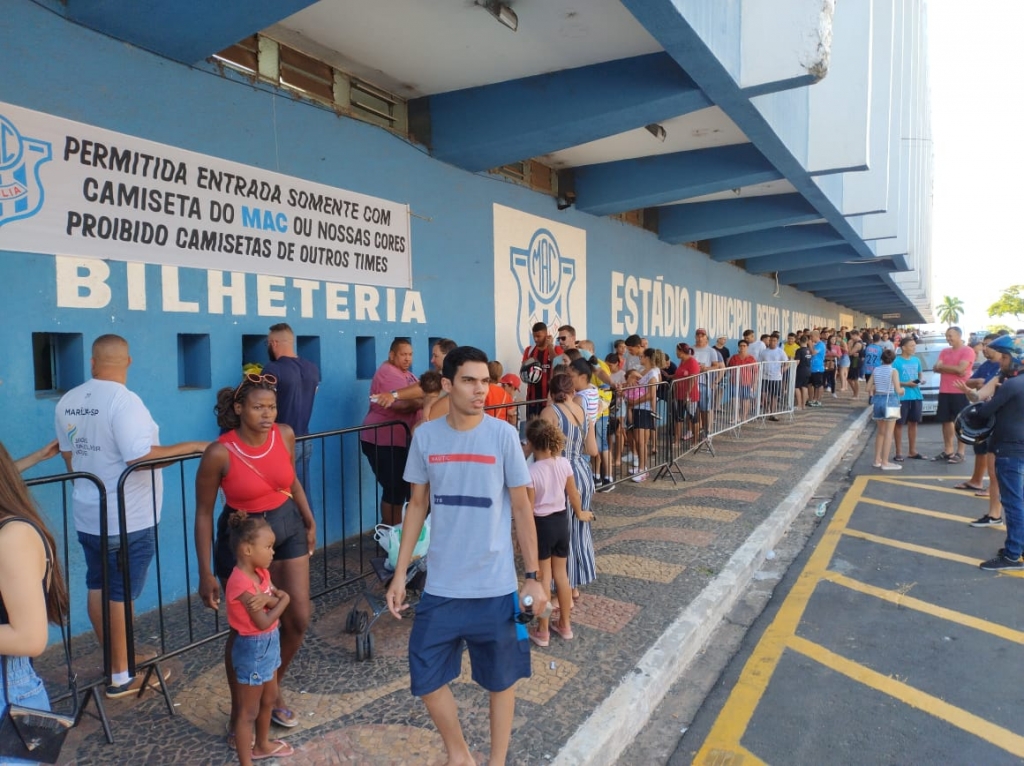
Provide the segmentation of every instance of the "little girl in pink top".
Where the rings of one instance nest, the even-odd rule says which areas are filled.
[[[558,619],[552,622],[547,615],[538,617],[538,628],[529,632],[530,640],[540,647],[549,646],[550,628],[565,640],[574,638],[569,618],[573,602],[567,567],[567,559],[570,553],[570,530],[566,507],[567,498],[577,519],[586,523],[593,519],[593,514],[582,509],[581,498],[575,483],[571,463],[561,455],[566,438],[557,426],[538,417],[530,420],[526,429],[526,437],[534,458],[530,471],[533,485],[528,491],[533,506],[537,533],[540,576],[545,592],[550,592],[552,578],[555,584],[559,611]]]

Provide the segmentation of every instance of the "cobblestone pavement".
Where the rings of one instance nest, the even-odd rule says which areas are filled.
[[[565,641],[553,634],[549,648],[532,650],[532,677],[518,683],[510,764],[541,764],[550,759],[690,601],[706,586],[728,559],[863,410],[864,397],[857,404],[843,398],[777,423],[747,426],[742,432],[715,437],[715,456],[702,452],[680,462],[687,481],[625,482],[609,493],[597,493],[594,503],[598,579],[584,590],[573,615],[574,640]],[[411,620],[396,621],[385,613],[371,628],[375,643],[373,660],[355,661],[355,637],[345,632],[346,617],[357,599],[365,583],[380,592],[375,576],[317,600],[312,627],[283,687],[301,723],[293,729],[274,728],[271,736],[287,739],[296,749],[295,755],[278,762],[294,764],[443,764],[446,755],[422,703],[409,694],[406,649]],[[62,764],[229,764],[237,761],[224,740],[230,702],[222,668],[223,643],[217,640],[166,661],[175,715],[170,716],[162,696],[149,691],[140,699],[104,700],[116,742],[107,744],[97,720],[87,715],[65,744]],[[487,762],[488,736],[488,695],[470,681],[468,658],[454,687],[467,740],[479,763]],[[95,657],[76,655],[76,664],[98,664]]]

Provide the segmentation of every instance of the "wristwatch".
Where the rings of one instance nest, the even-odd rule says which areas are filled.
[[[389,393],[396,401],[400,399],[398,390],[393,390]]]
[[[538,581],[538,572],[536,571],[524,572],[524,580],[531,580]]]

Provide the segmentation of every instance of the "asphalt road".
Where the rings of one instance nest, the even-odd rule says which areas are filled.
[[[970,475],[971,459],[959,466],[908,460],[904,472],[884,474],[870,467],[872,432],[867,433],[868,448],[854,463],[853,481],[785,574],[764,612],[757,618],[679,742],[668,763],[731,766],[758,764],[918,764],[1024,764],[1024,577],[983,572],[976,566],[1003,545],[1004,528],[973,529],[966,523],[984,513],[987,501],[952,486]],[[942,451],[938,426],[922,427],[920,450],[929,455]]]

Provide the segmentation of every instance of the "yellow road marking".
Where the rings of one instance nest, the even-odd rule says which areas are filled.
[[[971,520],[968,517],[923,509],[913,507],[869,498],[862,498],[861,502],[863,503],[924,516],[960,523],[965,523]]]
[[[937,698],[844,658],[797,636],[796,630],[818,582],[823,579],[1019,643],[1024,643],[1024,633],[847,578],[827,568],[843,535],[973,566],[980,564],[979,559],[890,539],[847,528],[857,503],[864,501],[892,507],[897,505],[863,498],[869,481],[918,486],[912,482],[901,482],[896,478],[861,476],[855,479],[775,617],[752,652],[694,761],[703,766],[723,766],[748,763],[747,758],[761,761],[742,746],[741,740],[786,648],[791,648],[857,681],[984,739],[1014,754],[1024,753],[1024,738]],[[936,517],[959,521],[963,518],[937,512],[925,512]],[[1024,572],[1007,572],[1010,576],[1024,577]],[[908,505],[896,510],[912,510]]]
[[[979,500],[983,500],[986,498],[977,498],[973,493],[977,490],[959,490],[952,487],[939,487],[927,484],[921,484],[914,481],[903,481],[888,477],[878,477],[873,480],[882,483],[895,484],[904,487],[917,488],[924,489],[935,492],[940,492],[952,494],[967,498],[974,498]],[[966,481],[971,477],[956,477],[950,478],[944,477],[938,481],[944,480],[949,481]]]
[[[844,535],[861,539],[871,542],[934,557],[977,567],[983,561],[975,557],[966,556],[933,548],[879,536],[853,529],[846,529]],[[1020,570],[1000,572],[1000,574],[1013,577],[1024,577],[1024,571]]]
[[[912,609],[1019,644],[1024,644],[1024,632],[911,597],[902,592],[880,588],[854,579],[830,570],[824,575],[823,579],[857,592],[887,601],[898,606]]]
[[[736,745],[730,750],[713,750],[708,753],[702,766],[764,766],[764,762],[751,753],[740,745]]]
[[[868,477],[862,476],[856,479],[837,509],[822,538],[772,622],[750,656],[738,680],[695,759],[695,763],[711,764],[710,753],[735,751],[768,684],[788,641],[795,635],[796,628],[819,579],[824,574],[853,511],[867,486]]]
[[[985,740],[1015,755],[1024,752],[1024,737],[994,724],[963,709],[950,704],[941,699],[843,657],[799,636],[793,636],[789,644],[790,648],[827,667],[867,686]]]

